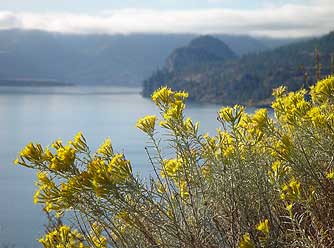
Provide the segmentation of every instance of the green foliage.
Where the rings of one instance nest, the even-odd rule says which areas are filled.
[[[138,120],[137,127],[147,134],[151,144],[145,149],[155,173],[147,182],[133,175],[131,163],[121,154],[116,154],[109,139],[94,153],[90,152],[85,139],[80,132],[68,145],[58,140],[52,144],[53,149],[45,148],[38,144],[29,144],[22,151],[15,163],[38,170],[38,190],[35,196],[35,202],[42,204],[46,210],[71,219],[74,229],[60,225],[40,240],[44,247],[87,247],[286,247],[332,247],[334,240],[334,149],[334,77],[331,76],[319,82],[308,91],[304,90],[287,93],[283,86],[274,91],[275,99],[272,104],[276,118],[270,119],[265,108],[251,115],[247,114],[242,106],[226,107],[219,111],[220,128],[214,136],[199,134],[199,124],[184,116],[185,101],[188,96],[186,92],[176,92],[164,87],[154,92],[152,99],[160,110],[161,117],[148,116]],[[164,135],[157,133],[157,123],[164,129]]]
[[[162,85],[166,85],[174,89],[181,90],[186,90],[194,101],[205,102],[229,104],[237,104],[254,105],[269,104],[271,101],[271,93],[273,89],[283,84],[294,91],[314,83],[320,78],[319,75],[329,75],[333,69],[331,55],[334,51],[334,32],[319,38],[306,41],[301,41],[297,43],[280,47],[273,50],[245,55],[238,59],[231,60],[233,57],[223,61],[213,63],[203,59],[203,63],[192,69],[186,68],[184,64],[178,70],[178,64],[176,63],[173,70],[167,70],[172,67],[167,63],[166,68],[154,73],[151,77],[144,81],[144,87],[143,94],[148,97],[158,88]],[[194,55],[182,59],[192,65]],[[314,51],[321,51],[319,54]]]

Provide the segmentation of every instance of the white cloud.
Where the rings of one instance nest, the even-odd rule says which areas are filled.
[[[212,9],[192,10],[166,10],[144,9],[124,9],[108,11],[95,15],[67,13],[36,13],[22,12],[0,11],[0,29],[18,28],[25,29],[35,29],[58,32],[69,33],[106,33],[110,34],[119,33],[125,34],[132,33],[196,33],[200,34],[211,33],[219,33],[242,34],[256,35],[276,37],[298,37],[323,34],[334,29],[334,9],[332,0],[310,0],[309,4],[288,4],[277,6],[267,6],[259,9],[251,10],[241,10],[217,8]]]

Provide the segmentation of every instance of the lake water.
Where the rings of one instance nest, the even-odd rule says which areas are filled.
[[[25,168],[14,166],[13,161],[22,148],[31,141],[41,143],[44,147],[59,137],[64,141],[71,139],[79,130],[83,132],[93,151],[106,137],[110,137],[116,151],[125,153],[127,158],[131,160],[135,171],[147,176],[151,171],[144,148],[148,138],[134,127],[138,118],[148,114],[158,114],[156,106],[148,99],[142,98],[139,93],[140,89],[134,88],[108,87],[64,87],[30,88],[0,87],[0,235],[0,247],[14,247],[25,248],[39,247],[36,240],[42,235],[45,218],[40,207],[33,204],[33,195],[36,188],[34,184],[36,172]],[[186,114],[194,120],[201,122],[202,130],[213,133],[219,124],[216,120],[219,105],[208,105],[188,104]]]

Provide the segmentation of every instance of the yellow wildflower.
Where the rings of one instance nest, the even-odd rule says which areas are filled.
[[[42,244],[44,248],[52,248],[56,247],[63,248],[67,247],[84,248],[88,248],[88,246],[85,246],[83,242],[82,243],[83,236],[76,230],[72,231],[70,227],[64,225],[59,227],[58,227],[48,233],[43,237],[38,240],[38,242]]]
[[[315,86],[311,87],[311,94],[313,102],[317,103],[318,102],[323,103],[321,102],[326,102],[330,97],[334,97],[334,76],[330,76],[326,78],[317,82],[317,83]]]
[[[155,115],[150,115],[152,116],[146,116],[138,120],[136,126],[138,128],[144,132],[150,135],[152,135],[154,131],[155,127],[156,117]]]
[[[299,182],[294,178],[292,178],[288,184],[284,184],[281,190],[281,199],[283,200],[287,200],[294,201],[299,199],[301,195],[300,190],[300,182]]]
[[[61,148],[62,146],[63,148],[62,142],[63,141],[59,139],[55,141],[53,141],[55,142],[51,144],[51,147],[57,149]]]
[[[36,144],[30,143],[20,152],[20,157],[23,158],[27,159],[28,161],[35,162],[43,160],[43,149],[41,145],[40,144]],[[19,162],[18,160],[17,162]]]
[[[268,113],[267,109],[260,109],[255,112],[255,113],[252,117],[253,122],[255,123],[258,128],[262,129],[266,124],[268,120]]]
[[[123,154],[115,154],[108,166],[108,172],[111,173],[112,179],[115,183],[122,183],[131,175],[132,171],[131,164],[130,166],[130,161],[125,159]]]
[[[173,102],[166,111],[163,116],[165,120],[178,119],[183,116],[182,115],[185,105],[182,101],[178,100],[174,102]]]
[[[112,139],[109,138],[105,139],[104,143],[98,148],[97,153],[98,154],[104,155],[108,157],[111,157],[113,154],[113,149],[112,145],[111,140]]]
[[[219,113],[219,117],[223,120],[229,123],[236,124],[238,124],[241,118],[244,113],[244,107],[239,105],[235,105],[232,109],[232,107],[227,107],[220,109]]]
[[[40,190],[36,190],[35,194],[34,195],[33,200],[34,204],[40,203],[39,202]]]
[[[180,92],[176,92],[174,95],[175,99],[183,101],[183,100],[187,99],[189,95],[188,94],[187,92],[183,91],[178,91]]]
[[[326,178],[329,179],[333,179],[334,177],[334,170],[332,170],[326,173]]]
[[[285,94],[286,90],[286,87],[285,86],[281,86],[273,90],[273,96],[277,98],[281,97]]]
[[[245,233],[242,237],[242,239],[241,239],[239,244],[239,248],[255,248],[255,247],[252,241],[251,240],[249,233]]]
[[[161,172],[161,176],[163,177],[168,176],[174,178],[172,177],[176,177],[182,168],[182,161],[175,159],[171,159],[169,160],[164,160],[163,169]]]
[[[317,127],[322,126],[326,123],[326,115],[322,113],[320,108],[318,107],[312,107],[307,113],[307,115],[310,119],[312,121],[313,125]]]
[[[91,239],[94,245],[94,247],[99,248],[106,248],[107,246],[107,238],[102,235],[103,227],[96,222],[94,222],[91,227],[91,231],[90,233]]]
[[[57,154],[51,159],[50,168],[50,169],[62,171],[66,171],[70,169],[73,166],[76,155],[76,153],[75,149],[74,149],[68,145],[64,147],[59,147],[57,150]]]
[[[170,88],[166,87],[161,87],[154,92],[152,96],[152,100],[160,107],[160,106],[169,104],[169,103],[171,99],[171,95],[172,97],[173,92]]]
[[[87,151],[88,149],[88,147],[86,143],[86,140],[83,135],[82,132],[78,132],[74,138],[73,137],[73,141],[70,141],[69,144],[70,144],[76,149],[80,151]]]
[[[268,219],[263,220],[265,221],[259,221],[261,222],[257,225],[256,229],[261,232],[265,234],[266,235],[270,234],[269,233],[269,224]]]

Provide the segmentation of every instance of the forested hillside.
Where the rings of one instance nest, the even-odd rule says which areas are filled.
[[[230,104],[238,103],[251,105],[256,104],[264,104],[270,99],[271,95],[272,89],[284,84],[291,90],[296,90],[303,86],[314,83],[317,69],[315,65],[317,60],[320,60],[322,74],[326,75],[330,74],[331,55],[334,53],[334,32],[325,36],[280,47],[273,50],[257,53],[245,55],[238,59],[229,58],[231,59],[217,63],[205,63],[193,70],[170,70],[168,62],[164,68],[155,72],[151,77],[144,81],[144,88],[143,92],[144,96],[150,96],[154,90],[163,85],[167,85],[175,89],[188,91],[192,101],[206,102]],[[319,53],[315,52],[318,48]]]

